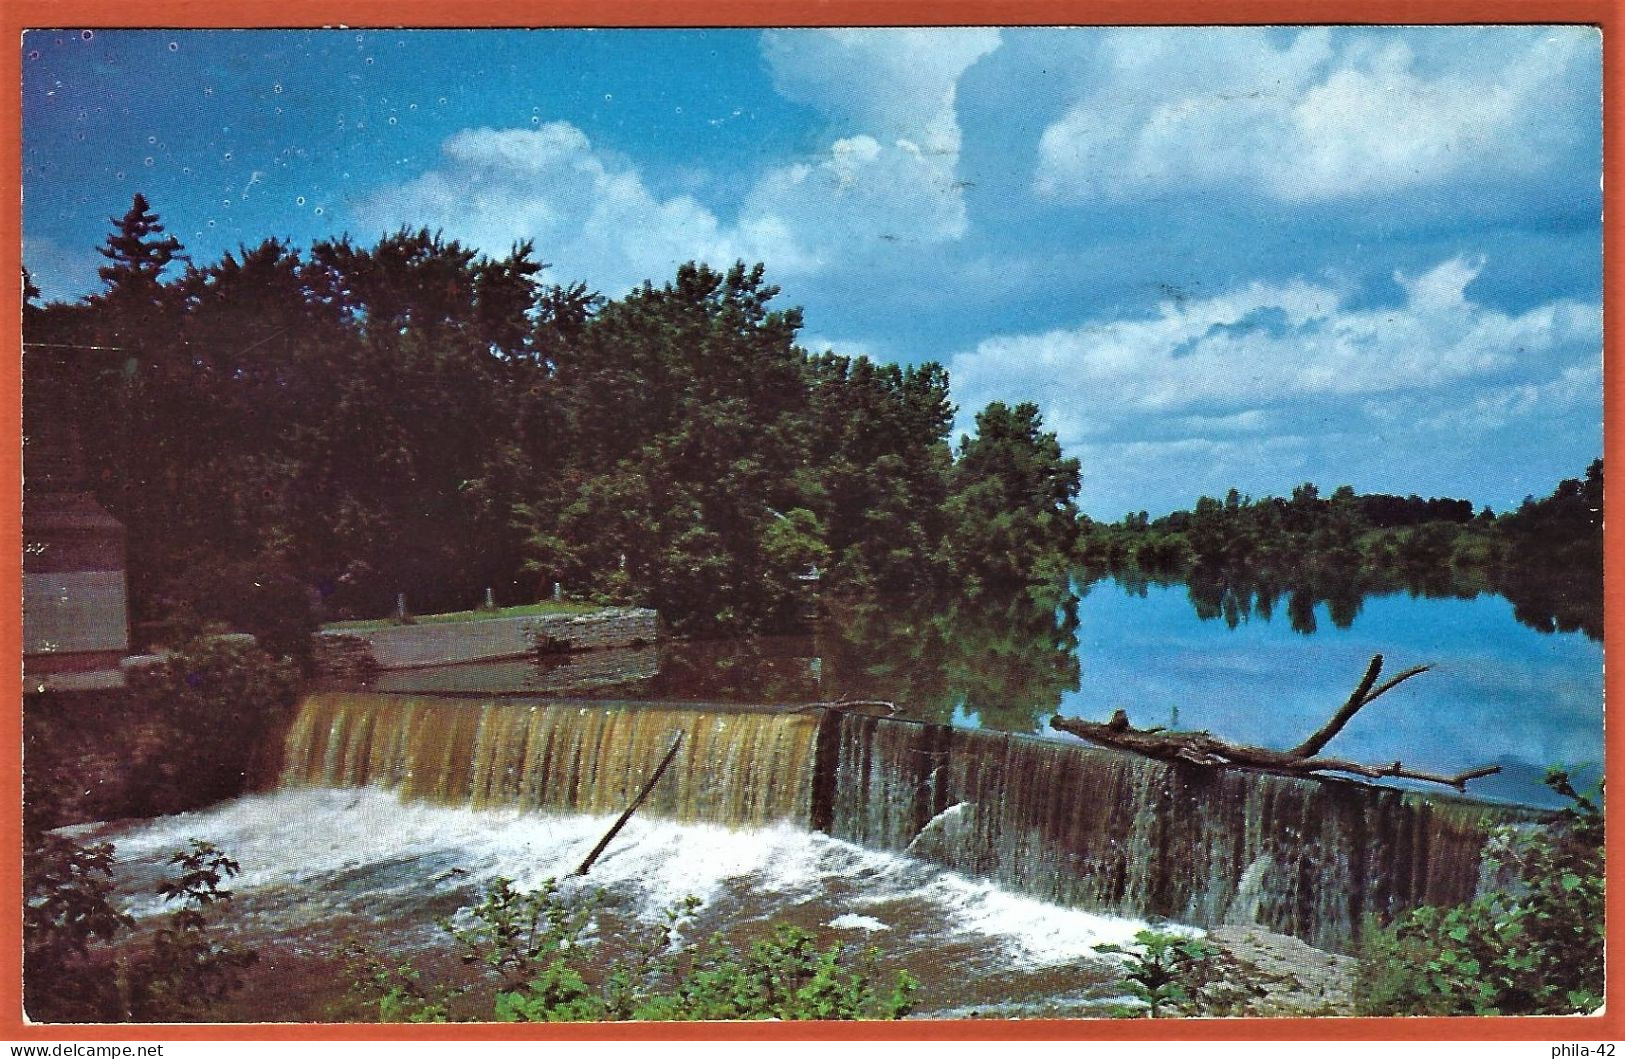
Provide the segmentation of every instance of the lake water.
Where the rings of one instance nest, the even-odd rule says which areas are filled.
[[[1138,726],[1176,722],[1180,728],[1204,729],[1240,741],[1287,748],[1317,729],[1347,697],[1374,653],[1384,655],[1386,675],[1420,664],[1433,667],[1365,707],[1326,749],[1329,754],[1372,764],[1400,759],[1409,767],[1452,774],[1483,764],[1501,764],[1503,772],[1468,785],[1475,796],[1554,805],[1540,779],[1549,766],[1564,766],[1588,786],[1600,776],[1603,744],[1603,645],[1577,632],[1540,632],[1519,622],[1505,597],[1425,598],[1403,592],[1365,597],[1345,628],[1333,623],[1328,604],[1316,605],[1315,632],[1296,632],[1287,614],[1249,615],[1233,627],[1222,617],[1200,620],[1183,585],[1126,586],[1108,579],[1095,584],[1079,607],[1080,687],[1063,695],[1059,713],[1100,720],[1122,705]]]
[[[1058,714],[1102,721],[1122,707],[1135,725],[1207,730],[1222,738],[1282,748],[1293,746],[1324,723],[1349,695],[1375,653],[1385,656],[1385,676],[1419,664],[1432,668],[1368,705],[1328,747],[1326,753],[1365,763],[1403,762],[1408,768],[1450,774],[1492,763],[1503,771],[1468,786],[1474,797],[1549,806],[1558,803],[1540,781],[1550,765],[1568,767],[1583,790],[1600,779],[1603,741],[1602,644],[1579,632],[1541,631],[1519,620],[1507,598],[1487,593],[1437,597],[1412,594],[1214,592],[1177,583],[1103,577],[1072,592],[1025,592],[1002,598],[854,608],[830,615],[812,634],[660,646],[535,663],[515,662],[386,674],[373,685],[381,690],[549,693],[619,699],[790,703],[872,698],[891,703],[906,717],[1050,736],[1049,717]]]

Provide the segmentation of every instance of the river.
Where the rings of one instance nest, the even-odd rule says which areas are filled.
[[[212,841],[242,862],[230,932],[266,955],[221,1018],[311,1020],[343,1016],[340,948],[351,936],[432,967],[455,965],[454,948],[433,921],[469,904],[499,875],[527,885],[571,872],[680,730],[689,749],[646,811],[636,816],[578,888],[604,888],[612,900],[603,930],[651,921],[688,894],[704,901],[695,935],[790,920],[836,942],[876,945],[922,980],[921,1010],[936,1016],[1100,1015],[1117,994],[1114,968],[1093,946],[1128,939],[1147,922],[1205,925],[1244,918],[1333,950],[1350,951],[1364,917],[1468,897],[1479,882],[1478,849],[1495,823],[1521,817],[1450,796],[1424,798],[1360,785],[1225,775],[1108,754],[1046,731],[1053,713],[1103,720],[1121,706],[1137,723],[1206,729],[1232,739],[1291,746],[1326,720],[1378,652],[1389,668],[1434,667],[1368,706],[1331,746],[1340,756],[1448,772],[1498,762],[1504,772],[1471,788],[1474,798],[1543,805],[1546,765],[1568,765],[1586,783],[1601,773],[1601,645],[1580,633],[1537,632],[1501,597],[1434,598],[1398,592],[1336,601],[1220,597],[1176,583],[1106,578],[1069,590],[923,607],[874,606],[845,610],[803,635],[655,646],[550,659],[386,674],[365,688],[308,697],[269,789],[194,814],[78,829],[119,846],[121,888],[149,918],[161,910],[148,893],[168,854],[194,836]],[[783,707],[844,699],[885,700],[896,715],[831,714]],[[776,704],[775,711],[738,710],[738,703]]]

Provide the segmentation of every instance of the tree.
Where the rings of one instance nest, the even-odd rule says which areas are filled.
[[[807,429],[810,472],[806,474],[813,507],[824,519],[834,560],[831,581],[839,590],[890,594],[917,593],[945,583],[949,576],[940,555],[947,526],[944,512],[952,457],[946,439],[954,415],[946,371],[933,362],[907,368],[877,363],[864,356],[851,359],[827,354],[809,359],[807,369],[812,385]]]
[[[569,444],[560,465],[537,467],[516,514],[536,577],[656,606],[678,628],[690,631],[757,627],[792,604],[794,576],[806,570],[803,560],[821,550],[815,497],[803,469],[808,385],[794,341],[800,311],[770,308],[778,289],[764,282],[762,267],[737,264],[725,273],[688,263],[663,287],[647,285],[599,310],[553,360],[553,372],[533,397],[554,404],[552,419]],[[799,508],[815,517],[798,523],[801,540],[794,548],[776,523]]]
[[[950,546],[957,570],[974,584],[1018,584],[1045,579],[1062,573],[1076,538],[1078,513],[1074,500],[1080,487],[1078,461],[1063,456],[1055,434],[1043,432],[1038,408],[1029,402],[1010,407],[996,401],[976,416],[976,436],[962,438],[949,504],[952,531]]]
[[[127,528],[128,573],[134,618],[139,622],[155,617],[148,605],[172,568],[162,536],[173,500],[188,494],[173,472],[183,461],[205,448],[195,426],[197,409],[188,392],[191,372],[187,348],[179,333],[180,302],[165,277],[173,263],[184,260],[180,241],[168,235],[144,196],[138,193],[123,218],[110,218],[113,228],[98,252],[110,262],[97,270],[107,290],[89,298],[75,344],[91,348],[73,351],[71,411],[100,500]]]
[[[111,263],[98,268],[98,274],[109,289],[91,300],[117,306],[125,312],[161,306],[164,300],[163,275],[171,263],[184,259],[182,244],[173,236],[164,235],[165,229],[143,194],[136,193],[129,211],[121,218],[110,218],[115,228],[98,252]]]

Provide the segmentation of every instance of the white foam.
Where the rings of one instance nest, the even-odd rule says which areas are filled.
[[[560,879],[568,889],[602,887],[631,899],[636,913],[651,919],[691,894],[708,905],[726,892],[745,890],[780,910],[861,884],[861,893],[829,925],[868,930],[890,929],[865,911],[898,899],[925,905],[944,939],[970,936],[1001,947],[1010,961],[1030,968],[1093,958],[1096,943],[1128,943],[1145,922],[1058,907],[900,855],[871,850],[786,825],[743,830],[633,817],[581,881],[568,878],[614,820],[607,816],[528,814],[513,810],[478,810],[402,802],[385,790],[311,788],[244,797],[206,810],[101,829],[122,862],[143,862],[137,872],[148,877],[191,837],[209,840],[240,863],[242,872],[230,885],[240,893],[272,888],[309,892],[288,914],[318,914],[313,902],[325,900],[364,910],[369,901],[421,901],[436,893],[506,877],[524,889],[550,878]],[[157,901],[142,901],[134,911],[146,914],[159,908]],[[348,890],[334,880],[349,872]]]

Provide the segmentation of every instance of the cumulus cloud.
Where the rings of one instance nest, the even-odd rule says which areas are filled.
[[[1415,51],[1406,38],[1362,34],[1340,39],[1324,28],[1303,31],[1286,40],[1268,30],[1118,31],[1095,54],[1096,76],[1085,79],[1071,107],[1041,135],[1035,184],[1040,193],[1057,197],[1122,199],[1196,188],[1243,188],[1287,202],[1326,201],[1385,195],[1430,187],[1455,179],[1519,181],[1546,170],[1598,104],[1575,71],[1599,63],[1599,37],[1583,26],[1496,30],[1492,46],[1453,50],[1451,61]]]
[[[884,144],[866,134],[839,140],[818,160],[794,164],[765,172],[748,195],[740,216],[741,227],[777,232],[794,268],[804,271],[816,271],[861,256],[958,240],[967,230],[966,208],[951,157],[930,154],[908,140]]]
[[[1044,333],[990,338],[950,362],[956,400],[967,414],[992,400],[1037,400],[1048,426],[1105,481],[1124,487],[1165,476],[1180,479],[1185,503],[1200,492],[1284,474],[1308,462],[1346,467],[1377,466],[1401,442],[1421,458],[1471,460],[1472,445],[1494,432],[1520,429],[1595,435],[1600,418],[1600,305],[1559,299],[1514,315],[1474,303],[1468,290],[1486,263],[1458,256],[1417,275],[1394,274],[1403,299],[1387,307],[1353,307],[1359,293],[1328,282],[1255,283],[1212,298],[1164,303],[1154,314]]]
[[[866,132],[882,143],[906,142],[924,154],[957,153],[961,142],[954,105],[958,81],[968,68],[1000,45],[999,32],[994,29],[773,30],[762,35],[761,49],[780,95],[819,108],[841,133]]]
[[[955,241],[966,235],[968,223],[962,185],[957,174],[962,138],[956,111],[957,84],[967,69],[1000,45],[997,29],[786,30],[763,33],[760,47],[780,94],[820,109],[837,137],[824,153],[765,172],[748,196],[741,214],[741,225],[775,225],[793,238],[801,262],[819,269],[888,250]]]
[[[400,224],[425,225],[498,255],[518,239],[532,239],[561,277],[585,278],[611,292],[627,289],[646,279],[670,276],[683,261],[699,259],[725,264],[739,258],[780,260],[789,256],[779,233],[764,224],[726,231],[712,212],[686,194],[662,199],[651,193],[636,168],[594,149],[585,133],[566,122],[555,122],[533,129],[467,129],[454,134],[443,145],[440,165],[405,185],[381,190],[356,207],[360,221],[382,231]]]
[[[727,221],[691,195],[654,195],[636,165],[596,148],[578,127],[558,121],[532,129],[465,129],[445,140],[438,166],[405,185],[380,190],[357,205],[358,219],[376,229],[425,224],[491,252],[503,252],[515,239],[532,238],[562,276],[584,279],[610,293],[671,274],[681,262],[695,258],[721,266],[738,259],[770,262],[776,276],[803,275],[890,249],[959,239],[968,228],[964,200],[955,173],[961,138],[954,107],[956,84],[963,71],[998,44],[997,31],[776,31],[763,36],[762,52],[780,92],[821,109],[831,121],[830,143],[811,156],[767,168],[755,176],[736,217]]]

